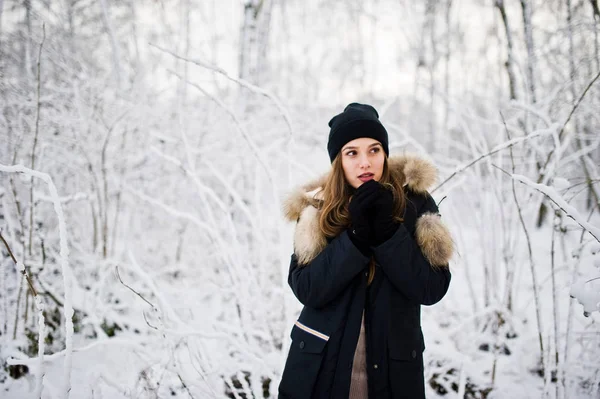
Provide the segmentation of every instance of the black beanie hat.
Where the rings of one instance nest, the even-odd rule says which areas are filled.
[[[386,130],[379,120],[379,116],[375,108],[366,104],[352,103],[347,105],[343,112],[333,117],[329,122],[330,130],[327,147],[331,163],[345,144],[355,139],[365,137],[375,139],[381,143],[384,151],[389,157],[388,135]]]

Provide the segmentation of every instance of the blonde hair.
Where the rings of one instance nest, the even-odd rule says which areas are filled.
[[[352,193],[352,186],[346,181],[342,165],[341,154],[339,152],[332,164],[332,170],[327,179],[321,193],[323,200],[320,205],[319,227],[321,231],[326,237],[331,238],[336,237],[349,227],[351,222],[348,207]],[[390,173],[387,156],[384,161],[382,176],[378,182],[392,191],[394,200],[393,211],[394,218],[399,222],[403,221],[402,216],[404,212],[406,201],[403,188],[404,181],[402,175]],[[375,262],[372,257],[369,266],[368,284],[372,283],[375,272]]]

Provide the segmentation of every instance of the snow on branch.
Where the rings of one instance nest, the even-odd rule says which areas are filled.
[[[82,353],[99,347],[110,346],[119,346],[132,348],[134,353],[140,357],[147,354],[151,354],[146,347],[152,342],[149,340],[133,340],[129,338],[107,338],[97,340],[83,347],[73,349],[72,352],[77,353]],[[41,360],[38,358],[17,358],[13,357],[6,360],[8,365],[24,365],[29,367],[35,364],[35,362]],[[66,349],[52,354],[44,356],[43,360],[46,362],[50,362],[58,359],[66,355]]]
[[[71,271],[69,267],[69,262],[68,235],[64,215],[61,204],[61,200],[52,179],[48,174],[31,169],[19,164],[10,166],[0,164],[0,172],[17,173],[22,173],[30,177],[38,178],[44,181],[48,186],[49,192],[52,199],[59,224],[60,250],[60,261],[64,287],[64,294],[65,298],[64,305],[65,326],[66,332],[64,372],[63,378],[62,397],[68,398],[71,386],[72,353],[73,329],[73,320],[72,291],[71,287],[72,279]],[[43,324],[39,322],[41,329]]]
[[[567,201],[558,194],[554,188],[543,184],[539,184],[532,181],[523,175],[515,174],[508,174],[514,179],[540,192],[560,208],[568,217],[572,219],[588,232],[600,243],[600,228],[594,226],[587,222],[585,218],[579,214],[579,213],[574,207],[567,203]]]
[[[586,281],[582,280],[578,281],[571,286],[570,293],[570,297],[577,299],[579,303],[583,306],[584,310],[584,316],[588,318],[593,311],[600,311],[600,292],[595,292],[588,286],[585,285],[595,280],[599,280],[600,278],[591,279]]]

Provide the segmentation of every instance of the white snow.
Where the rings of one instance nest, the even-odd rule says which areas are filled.
[[[577,300],[583,307],[583,312],[584,316],[588,317],[595,311],[600,311],[600,289],[597,289],[600,285],[596,284],[595,287],[591,283],[596,280],[600,280],[600,277],[585,280],[583,279],[579,280],[572,285],[570,291],[570,296],[577,299]]]

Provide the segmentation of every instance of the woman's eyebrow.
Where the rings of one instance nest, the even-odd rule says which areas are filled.
[[[359,148],[355,146],[347,146],[342,149],[342,151],[351,150],[349,149],[355,150]],[[381,146],[381,143],[374,143],[368,146],[370,147],[367,148],[371,148],[377,146]]]

